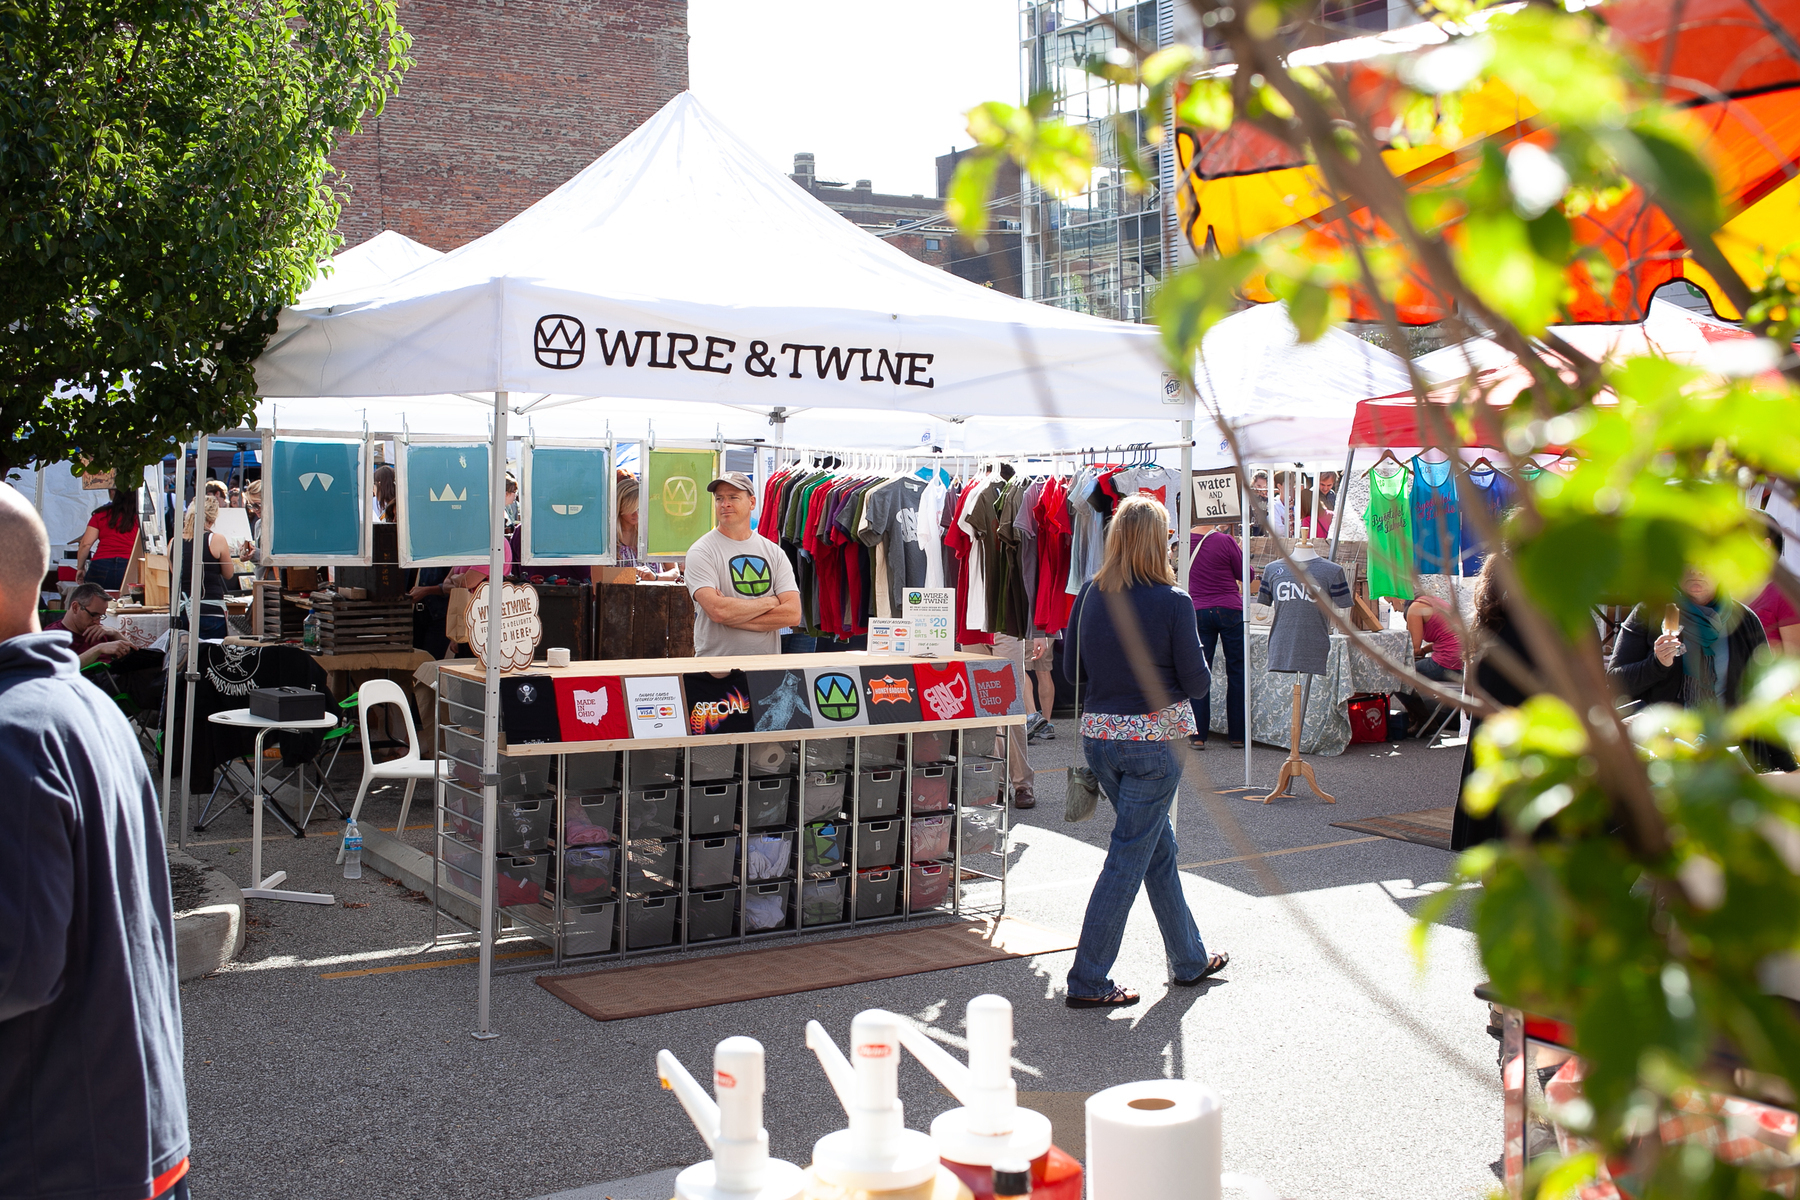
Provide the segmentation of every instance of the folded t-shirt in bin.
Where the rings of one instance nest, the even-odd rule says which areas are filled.
[[[565,817],[565,841],[567,846],[600,845],[609,844],[613,837],[608,829],[588,822],[576,811],[571,811]]]
[[[785,897],[780,894],[765,895],[752,893],[744,898],[744,923],[746,931],[756,931],[780,928],[785,922]]]
[[[780,878],[786,874],[792,849],[792,835],[751,835],[747,840],[749,878],[755,882]]]

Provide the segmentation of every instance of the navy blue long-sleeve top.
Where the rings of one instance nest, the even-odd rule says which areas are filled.
[[[1141,584],[1121,593],[1102,593],[1091,582],[1083,587],[1073,607],[1071,625],[1063,640],[1062,673],[1069,682],[1083,686],[1082,707],[1085,711],[1117,715],[1146,715],[1173,703],[1207,696],[1211,686],[1210,671],[1201,650],[1190,596],[1173,585]],[[1126,604],[1137,622],[1151,667],[1161,687],[1162,697],[1145,695],[1114,621],[1114,608]]]

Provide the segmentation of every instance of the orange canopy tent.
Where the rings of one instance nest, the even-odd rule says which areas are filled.
[[[1668,77],[1666,96],[1687,109],[1700,125],[1731,218],[1716,239],[1725,257],[1750,281],[1760,278],[1762,257],[1786,246],[1800,225],[1800,64],[1783,47],[1800,45],[1800,0],[1613,0],[1596,10],[1643,69]],[[1298,230],[1307,244],[1324,253],[1356,240],[1390,240],[1391,232],[1367,210],[1331,193],[1319,172],[1278,141],[1241,122],[1220,132],[1177,127],[1174,145],[1184,184],[1177,191],[1182,227],[1196,253],[1229,252],[1277,231]],[[1602,251],[1618,275],[1605,290],[1577,266],[1569,315],[1576,324],[1643,321],[1653,292],[1672,280],[1685,279],[1708,291],[1717,311],[1736,317],[1711,277],[1697,265],[1665,214],[1634,187],[1611,206],[1572,219],[1577,242]],[[1488,144],[1504,148],[1526,139],[1549,144],[1530,103],[1494,81],[1464,101],[1460,139],[1451,147],[1388,148],[1382,155],[1391,171],[1416,190],[1443,185],[1469,170]],[[1350,91],[1378,129],[1393,120],[1385,105],[1397,86],[1377,62],[1403,52],[1422,52],[1445,39],[1431,27],[1412,28],[1293,53],[1290,64],[1336,64],[1348,71]],[[1425,325],[1448,315],[1445,303],[1412,274],[1395,297],[1402,322]],[[1375,320],[1380,314],[1368,295],[1352,287],[1348,295],[1354,320]]]

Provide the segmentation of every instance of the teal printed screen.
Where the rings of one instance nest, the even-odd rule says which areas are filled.
[[[489,516],[490,500],[488,447],[484,444],[405,446],[407,478],[403,512],[412,559],[439,559],[467,563],[486,562],[490,554]]]
[[[276,438],[264,487],[270,503],[270,553],[275,556],[356,557],[362,553],[362,522],[367,507],[360,471],[361,443]]]
[[[605,447],[548,447],[531,449],[529,494],[531,542],[529,558],[590,558],[606,554],[610,513],[609,496],[612,470]]]

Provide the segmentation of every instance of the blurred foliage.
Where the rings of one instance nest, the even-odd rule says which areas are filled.
[[[327,183],[327,154],[398,86],[410,45],[390,0],[60,0],[46,4],[0,3],[0,119],[0,411],[13,433],[0,451],[0,467],[84,458],[98,469],[130,469],[154,461],[186,434],[234,427],[255,409],[251,364],[261,352],[280,308],[302,292],[337,245],[338,199]]]
[[[1708,573],[1729,596],[1749,600],[1769,581],[1773,559],[1743,502],[1744,488],[1800,481],[1800,418],[1790,341],[1800,326],[1800,256],[1782,252],[1751,286],[1745,326],[1767,338],[1760,368],[1707,371],[1658,358],[1544,363],[1529,341],[1566,318],[1574,279],[1610,288],[1612,267],[1578,247],[1570,221],[1614,205],[1635,185],[1671,219],[1689,245],[1707,245],[1728,217],[1699,135],[1619,51],[1595,15],[1538,5],[1493,10],[1440,0],[1432,13],[1453,39],[1387,64],[1386,122],[1379,134],[1335,66],[1289,70],[1277,32],[1293,15],[1270,5],[1197,5],[1226,53],[1171,47],[1134,63],[1113,57],[1090,68],[1200,131],[1250,124],[1316,162],[1333,190],[1381,215],[1383,225],[1334,258],[1283,235],[1187,266],[1164,280],[1152,307],[1171,369],[1191,373],[1207,330],[1240,307],[1252,279],[1286,301],[1302,338],[1314,338],[1344,317],[1334,298],[1352,283],[1391,306],[1410,262],[1434,292],[1458,300],[1469,329],[1523,354],[1534,379],[1513,400],[1491,404],[1478,377],[1431,401],[1449,430],[1496,429],[1513,465],[1567,448],[1574,467],[1534,474],[1504,530],[1514,551],[1507,607],[1543,665],[1537,696],[1484,721],[1463,802],[1471,814],[1503,813],[1510,835],[1464,853],[1456,877],[1480,888],[1439,893],[1424,909],[1426,923],[1466,896],[1493,988],[1528,1010],[1568,1021],[1588,1070],[1582,1104],[1556,1114],[1594,1146],[1533,1176],[1536,1196],[1572,1195],[1627,1156],[1638,1195],[1661,1197],[1768,1195],[1762,1177],[1715,1160],[1705,1146],[1659,1144],[1660,1123],[1697,1087],[1732,1085],[1711,1066],[1720,1050],[1800,1092],[1800,1027],[1793,1004],[1766,993],[1762,975],[1800,951],[1800,802],[1760,780],[1738,749],[1749,738],[1800,749],[1800,663],[1762,655],[1734,709],[1654,710],[1622,723],[1597,654],[1595,605],[1668,604],[1689,567]],[[1540,108],[1529,142],[1474,148],[1447,185],[1414,192],[1368,151],[1385,147],[1458,146],[1464,101],[1496,80]],[[1093,164],[1043,138],[1048,107],[1035,105],[1007,122],[970,119],[985,154],[1007,155],[1064,190]],[[960,221],[982,200],[979,159],[962,164]]]

